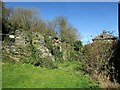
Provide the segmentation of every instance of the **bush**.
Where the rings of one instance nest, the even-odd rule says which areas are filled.
[[[57,61],[61,61],[63,58],[63,53],[64,52],[60,51],[60,47],[56,46],[54,42],[52,41],[53,39],[53,37],[49,38],[48,36],[44,36],[45,41],[46,45],[46,46],[50,51],[50,53],[54,56]]]
[[[79,51],[80,50],[82,46],[82,42],[80,41],[76,41],[74,44],[74,50]]]
[[[111,58],[115,57],[114,56],[114,53],[116,49],[115,44],[117,42],[112,43],[104,41],[97,41],[91,44],[85,45],[83,51],[84,58],[83,62],[84,66],[84,71],[85,71],[91,75],[92,77],[93,78],[98,80],[98,79],[102,80],[103,78],[104,82],[106,80],[110,80],[111,78],[110,72],[111,73],[115,71],[115,67],[114,69],[113,65],[111,65]]]
[[[113,56],[110,60],[110,73],[109,73],[111,77],[111,81],[115,81],[119,83],[120,83],[120,42],[119,40],[116,44],[115,42],[114,49]],[[114,67],[114,71],[113,69]]]
[[[30,32],[28,36],[29,36],[29,39],[31,43],[30,44],[31,54],[32,58],[30,62],[32,64],[36,66],[47,67],[45,68],[49,67],[47,68],[53,68],[54,66],[53,62],[50,57],[44,57],[43,59],[41,51],[37,49],[36,45],[34,45],[34,38],[32,37],[34,37]]]

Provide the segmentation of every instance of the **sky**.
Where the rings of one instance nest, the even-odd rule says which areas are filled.
[[[79,37],[80,36],[83,43],[83,44],[87,44],[89,40],[90,41],[97,35],[101,33],[102,33],[103,30],[112,31],[115,36],[118,36],[118,3],[116,2],[25,2],[7,2],[4,4],[8,7],[18,7],[33,8],[37,8],[39,11],[40,15],[45,21],[52,20],[56,17],[61,16],[67,17],[68,21],[78,30]]]

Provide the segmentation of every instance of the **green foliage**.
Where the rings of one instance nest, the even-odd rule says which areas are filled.
[[[54,68],[54,65],[50,58],[48,57],[44,58],[40,56],[42,56],[42,54],[36,47],[36,45],[34,45],[34,36],[30,33],[28,33],[28,36],[31,41],[29,42],[31,42],[30,45],[31,52],[32,60],[31,59],[30,63],[36,66],[38,66],[50,68]]]
[[[62,51],[56,46],[54,44],[51,39],[57,36],[62,40],[59,42],[64,42],[69,44],[71,49],[67,49],[67,51],[69,58],[67,59],[72,60],[74,60],[74,51],[72,47],[73,47],[74,42],[77,38],[77,30],[72,26],[69,23],[65,17],[59,17],[55,18],[55,20],[47,22],[47,23],[41,19],[38,18],[37,10],[33,9],[21,8],[12,8],[9,13],[10,13],[9,19],[7,20],[7,24],[9,25],[5,26],[5,30],[10,30],[6,33],[11,34],[13,34],[14,35],[16,30],[19,29],[23,30],[21,31],[26,31],[27,34],[34,32],[40,33],[39,32],[43,35],[44,35],[46,46],[50,51],[57,61],[58,60],[62,60],[63,58],[63,56],[64,50]],[[39,57],[41,53],[42,52],[39,52],[33,44],[34,43],[33,38],[34,40],[34,36],[30,36],[28,35],[30,43],[31,55],[34,59],[30,62],[33,63],[35,60],[35,63],[39,63],[41,62],[41,58]],[[75,47],[79,48],[76,46],[75,46]],[[64,49],[66,48],[62,48]],[[52,38],[49,38],[50,37]]]
[[[82,55],[81,50],[77,51],[75,50],[75,46],[72,45],[68,43],[65,43],[62,47],[63,52],[65,52],[63,55],[65,56],[66,54],[66,60],[71,61],[80,61],[82,59]],[[79,48],[81,48],[80,46]]]
[[[49,38],[50,37],[45,35],[44,38],[46,47],[52,52],[53,51],[53,47],[52,38],[53,37]]]
[[[76,27],[75,29],[68,21],[65,17],[57,17],[51,21],[47,22],[43,21],[45,20],[40,19],[36,9],[20,8],[14,8],[10,9],[5,7],[3,2],[2,6],[3,12],[3,17],[0,16],[0,20],[2,19],[3,38],[3,42],[4,42],[2,51],[3,53],[3,61],[4,63],[8,62],[13,63],[27,63],[35,65],[33,66],[29,65],[24,64],[22,67],[22,65],[14,64],[16,65],[7,64],[3,67],[4,71],[3,73],[4,77],[3,82],[3,87],[19,87],[17,86],[24,87],[71,87],[82,87],[80,88],[91,87],[89,88],[97,87],[97,85],[93,84],[89,78],[82,74],[81,75],[81,70],[83,70],[90,74],[94,79],[102,78],[102,77],[106,76],[105,79],[109,78],[110,79],[116,79],[120,82],[119,77],[120,77],[119,72],[120,72],[119,65],[119,50],[118,48],[116,52],[116,45],[114,48],[114,45],[106,42],[96,42],[92,44],[83,46],[82,48],[82,42],[80,41],[75,41],[78,39]],[[42,55],[41,51],[36,47],[38,47],[40,43],[36,45],[34,44],[36,38],[33,33],[42,34],[44,37],[45,42],[45,46],[49,49],[50,53],[55,57],[55,62],[53,62],[49,56],[43,58]],[[14,35],[17,30],[21,30],[21,32],[25,31],[26,34],[25,34],[29,42],[29,45],[27,42],[26,47],[22,46],[18,46],[12,47],[10,46],[14,46],[14,43],[15,39],[11,39],[7,36],[11,34]],[[61,45],[57,46],[53,41],[53,37],[58,37],[60,40]],[[77,61],[78,64],[69,62],[68,61]],[[51,68],[54,70],[45,69],[43,68]],[[64,63],[60,63],[58,66],[57,62],[62,62]],[[41,67],[37,69],[35,66],[39,66]],[[82,61],[81,65],[78,61]],[[13,79],[12,79],[8,77],[13,77]],[[57,69],[55,71],[55,68],[59,68]],[[68,62],[64,62],[65,60]],[[33,76],[33,72],[35,73]],[[83,53],[80,52],[83,51]],[[17,74],[19,73],[20,75]],[[77,74],[74,73],[79,73]]]
[[[13,45],[15,44],[11,41],[9,40],[14,40],[9,38],[8,39],[7,38],[8,42],[4,42],[3,45],[4,47],[2,48],[3,58],[3,62],[18,63],[18,62],[23,63],[27,63],[32,64],[36,66],[46,67],[50,68],[54,68],[55,67],[53,63],[53,62],[50,57],[46,57],[44,58],[43,59],[42,54],[40,50],[39,51],[36,45],[34,43],[36,38],[35,37],[33,33],[29,32],[28,31],[26,35],[25,33],[26,36],[24,37],[27,37],[27,41],[25,46],[23,45]]]
[[[80,41],[75,41],[74,46],[74,50],[79,51],[80,50],[82,46],[82,42],[79,40]]]
[[[69,24],[68,20],[64,17],[57,17],[55,20],[45,23],[45,21],[41,19],[39,19],[37,12],[35,9],[19,8],[13,8],[9,12],[5,10],[4,13],[7,13],[5,18],[6,20],[7,21],[3,23],[5,33],[15,35],[15,32],[20,29],[21,30],[20,34],[23,30],[27,34],[22,34],[27,36],[24,37],[27,37],[28,41],[26,45],[25,43],[25,46],[20,45],[22,46],[16,45],[13,49],[16,51],[12,51],[12,49],[9,49],[7,48],[4,53],[4,60],[5,60],[12,63],[27,63],[32,64],[35,66],[39,66],[45,68],[58,68],[56,62],[64,62],[64,60],[69,61],[78,61],[81,59],[80,50],[80,49],[82,45],[81,41],[76,41],[77,39],[77,31],[73,26]],[[57,74],[60,74],[62,77],[57,78],[58,79],[58,83],[57,86],[55,84],[55,87],[68,87],[70,86],[75,87],[86,87],[82,85],[88,85],[89,88],[90,87],[92,86],[87,84],[89,83],[89,79],[81,79],[87,81],[86,83],[82,81],[80,81],[80,77],[78,77],[72,73],[70,71],[68,74],[69,77],[68,78],[64,71],[59,71],[58,69],[58,73],[53,77],[57,77]],[[44,35],[45,45],[49,50],[53,56],[54,56],[56,61],[54,63],[49,56],[47,57],[42,58],[42,52],[36,47],[38,46],[34,44],[36,39],[36,38],[33,33],[35,33],[34,32],[38,34],[40,33],[40,34]],[[54,41],[53,43],[53,38],[56,37],[57,35],[60,40],[60,46],[55,45]],[[21,71],[21,76],[23,76],[23,83],[24,82],[25,82],[28,81],[24,78],[26,78],[32,80],[28,77],[25,77]],[[8,43],[15,44],[11,40],[7,39]],[[57,83],[56,79],[55,78],[55,81],[53,80],[53,87],[55,83]],[[47,84],[48,86],[40,86],[43,87],[48,87],[50,83],[52,82],[50,82]],[[81,68],[79,67],[72,67],[76,69]],[[41,80],[41,76],[38,78],[37,79]],[[18,84],[12,83],[16,85],[14,86],[17,87],[17,85]],[[71,67],[71,64],[69,64],[67,65]],[[73,86],[71,82],[75,83],[74,84]],[[40,83],[36,84],[38,85],[42,84]],[[83,77],[81,78],[84,78],[84,75],[82,75]],[[5,46],[9,46],[11,45],[7,45]],[[66,64],[66,68],[68,68],[67,66]],[[69,78],[71,81],[69,82]],[[24,79],[26,80],[27,81],[24,81]],[[76,77],[75,78],[75,79],[72,78]],[[63,81],[66,80],[66,82]],[[62,84],[62,85],[60,84],[61,82]],[[9,52],[6,51],[8,50]],[[24,86],[27,87],[29,86]],[[10,17],[9,15],[10,13]],[[65,60],[64,58],[65,56]],[[51,81],[51,77],[50,80]]]
[[[63,54],[58,47],[54,46],[53,49],[52,53],[55,57],[55,58],[57,61],[60,60],[58,61],[62,60],[63,56]]]
[[[42,64],[42,60],[39,56],[40,53],[39,52],[34,46],[32,43],[30,47],[31,51],[31,55],[33,58],[33,60],[29,63],[31,63],[36,66],[37,65],[38,66]]]
[[[45,36],[44,40],[45,39],[46,46],[50,51],[53,56],[54,56],[57,61],[58,61],[62,60],[63,56],[63,52],[59,50],[61,49],[54,45],[56,44],[53,42],[53,37],[49,38],[50,37]]]

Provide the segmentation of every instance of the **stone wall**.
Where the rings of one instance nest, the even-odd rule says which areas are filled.
[[[37,32],[33,32],[31,33],[27,31],[17,30],[16,29],[15,36],[15,41],[11,44],[10,44],[3,46],[3,53],[4,57],[6,57],[12,59],[13,61],[17,61],[28,60],[29,62],[29,59],[33,59],[31,57],[31,52],[32,54],[31,49],[31,45],[33,45],[39,53],[38,53],[40,58],[48,58],[53,61],[54,61],[54,58],[49,51],[49,50],[45,45],[44,37],[39,33]],[[28,33],[30,33],[31,37],[29,37]],[[24,61],[26,62],[28,61]]]
[[[32,43],[37,50],[41,52],[42,55],[40,57],[44,58],[48,58],[53,60],[54,62],[54,58],[47,47],[46,48],[44,38],[40,33],[34,32],[33,31],[32,36],[33,34]]]

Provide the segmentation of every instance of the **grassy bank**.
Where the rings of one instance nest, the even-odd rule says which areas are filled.
[[[2,68],[3,70],[2,76],[3,78],[2,83],[2,87],[5,88],[92,88],[96,87],[95,83],[91,81],[87,75],[85,75],[81,72],[73,71],[74,67],[73,64],[67,63],[69,64],[59,64],[59,67],[56,69],[50,69],[38,67],[32,66],[34,65],[24,64],[14,64],[6,63],[8,64],[3,64]]]

